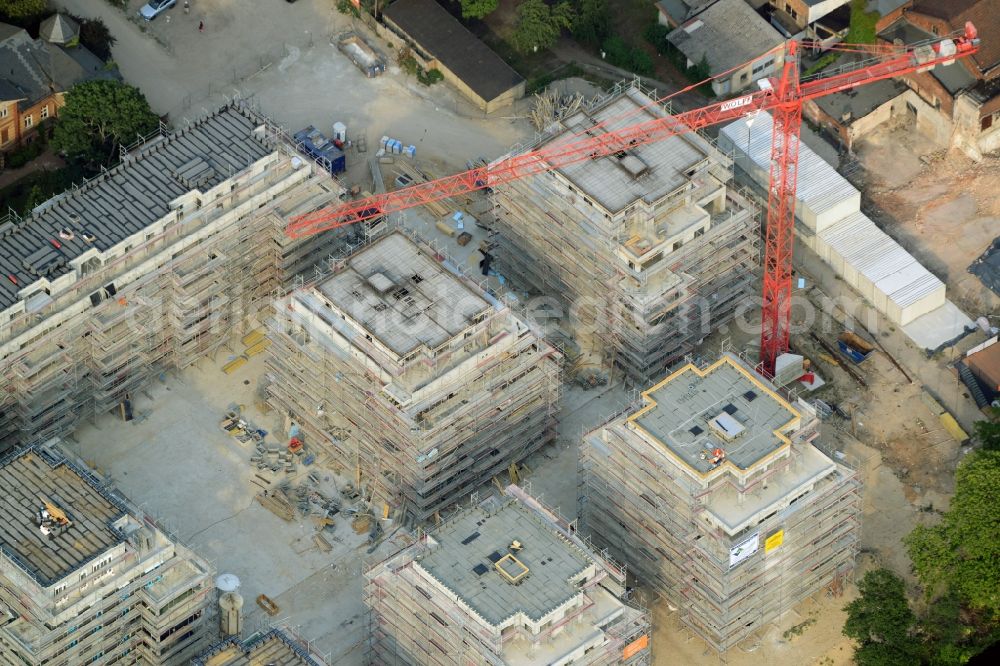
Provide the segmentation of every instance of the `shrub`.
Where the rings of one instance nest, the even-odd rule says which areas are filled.
[[[666,52],[667,42],[667,36],[670,32],[667,27],[657,22],[648,24],[643,34],[645,40],[649,43],[654,46],[658,54],[662,55]]]
[[[337,0],[336,9],[342,14],[355,16],[353,17],[360,18],[360,13],[357,7],[356,7],[348,0]]]

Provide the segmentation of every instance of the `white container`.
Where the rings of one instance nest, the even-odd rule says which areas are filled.
[[[345,124],[339,121],[334,123],[332,127],[333,131],[334,139],[338,140],[342,142],[346,142],[347,138],[346,131],[347,133],[347,128]]]

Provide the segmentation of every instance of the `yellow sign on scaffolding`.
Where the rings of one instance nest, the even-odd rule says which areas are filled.
[[[783,543],[783,537],[784,533],[782,529],[769,536],[765,541],[765,554],[778,547]]]

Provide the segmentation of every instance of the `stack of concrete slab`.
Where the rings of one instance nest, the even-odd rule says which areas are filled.
[[[796,231],[801,242],[819,255],[841,277],[893,323],[901,326],[921,346],[935,347],[960,334],[972,321],[947,300],[944,284],[860,211],[860,193],[831,166],[802,142],[800,146],[796,192]],[[761,113],[749,121],[743,118],[721,129],[718,142],[720,148],[733,154],[737,166],[756,184],[766,189],[768,185],[772,139],[772,119],[767,113]]]

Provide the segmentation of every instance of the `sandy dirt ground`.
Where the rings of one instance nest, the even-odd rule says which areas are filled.
[[[133,19],[143,0],[131,0],[127,15],[102,0],[55,0],[55,4],[80,16],[100,16],[117,40],[112,54],[126,81],[141,88],[155,112],[167,115],[171,123],[179,127],[217,108],[233,97],[253,98],[261,111],[292,132],[311,124],[329,133],[333,122],[345,122],[352,142],[364,135],[370,149],[365,156],[348,150],[348,165],[364,163],[377,150],[380,137],[386,135],[416,146],[418,157],[437,161],[449,170],[461,169],[470,158],[499,155],[531,133],[528,121],[518,118],[518,109],[503,110],[486,117],[446,84],[425,87],[399,70],[387,45],[371,40],[391,64],[384,75],[370,80],[337,49],[334,38],[348,30],[364,31],[362,24],[338,13],[332,0],[300,0],[294,3],[276,2],[243,3],[236,0],[193,0],[191,14],[184,15],[181,4],[149,23]],[[204,21],[205,31],[198,32],[198,21]]]
[[[1000,157],[987,157],[977,163],[958,151],[945,150],[905,124],[894,123],[881,128],[859,143],[857,150],[868,184],[865,193],[876,209],[873,217],[882,228],[916,256],[947,284],[949,297],[973,316],[1000,311],[1000,297],[986,288],[978,278],[967,271],[968,267],[1000,233],[1000,199],[995,195],[1000,189]]]

